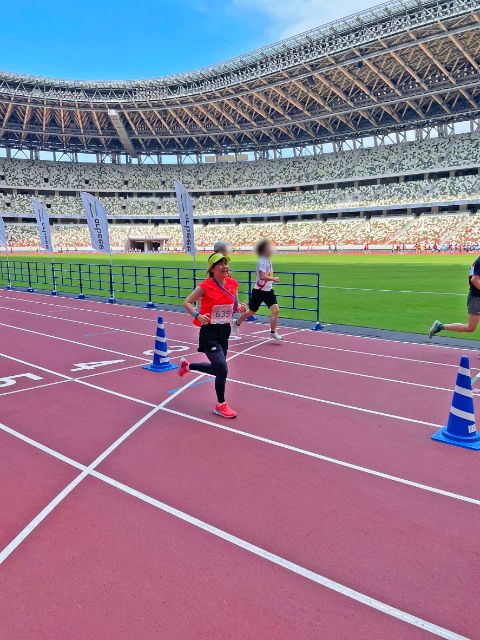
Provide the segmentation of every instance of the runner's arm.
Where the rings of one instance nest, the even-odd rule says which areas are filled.
[[[239,301],[238,298],[238,286],[237,289],[235,291],[235,295],[237,298],[238,302],[237,307],[235,311],[239,313],[243,313],[247,311],[248,307],[249,306],[245,303]]]
[[[263,281],[279,282],[280,280],[279,278],[275,276],[271,276],[265,273],[264,271],[260,270],[259,273],[259,279]]]
[[[476,288],[480,290],[480,275],[473,275],[471,278],[471,284]]]
[[[197,314],[197,309],[194,304],[203,297],[205,293],[203,289],[198,285],[195,290],[186,298],[183,305],[185,309],[191,316],[196,318],[201,324],[208,324],[210,321],[208,314],[203,315]]]

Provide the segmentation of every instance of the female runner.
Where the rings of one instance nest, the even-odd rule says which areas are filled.
[[[236,311],[243,313],[246,309],[246,305],[239,302],[237,297],[238,287],[238,282],[229,276],[228,264],[231,258],[220,253],[216,253],[209,256],[207,278],[187,297],[184,303],[184,308],[194,319],[194,324],[200,327],[198,351],[206,354],[210,363],[189,363],[186,359],[182,358],[179,369],[179,374],[182,378],[188,371],[196,371],[215,376],[215,388],[217,396],[217,403],[214,409],[214,413],[225,418],[235,418],[238,414],[225,402],[225,390],[228,368],[226,359],[233,315]],[[196,309],[195,305],[196,301],[200,301],[200,310]]]

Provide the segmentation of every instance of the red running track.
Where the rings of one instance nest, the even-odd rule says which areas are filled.
[[[460,350],[284,328],[285,344],[267,343],[263,325],[245,326],[240,339],[232,341],[228,396],[240,415],[228,424],[212,414],[213,384],[207,376],[180,380],[174,372],[155,374],[142,370],[152,348],[157,313],[143,309],[16,292],[0,292],[0,485],[1,489],[0,540],[2,629],[9,640],[36,638],[170,638],[354,639],[480,638],[477,608],[480,489],[476,454],[430,441],[430,434],[447,418]],[[173,358],[185,354],[202,359],[196,352],[196,331],[184,314],[164,312]]]

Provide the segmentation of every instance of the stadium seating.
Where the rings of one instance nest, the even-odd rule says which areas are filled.
[[[445,202],[461,199],[480,198],[480,179],[473,175],[378,185],[362,185],[355,187],[324,189],[267,194],[241,194],[229,196],[219,195],[207,195],[193,198],[196,214],[213,216],[221,214],[246,215],[326,210],[338,210],[350,208],[396,205],[408,205],[416,203]],[[147,197],[139,197],[135,195],[130,197],[115,197],[103,196],[101,200],[110,216],[137,216],[158,217],[179,215],[175,198]],[[73,215],[84,216],[79,196],[54,195],[41,198],[52,215]],[[25,213],[32,213],[31,199],[30,195],[18,194],[16,195],[4,195],[0,200],[0,209],[6,212]]]
[[[197,246],[208,249],[217,240],[226,238],[239,247],[249,247],[256,238],[272,237],[278,245],[286,247],[308,247],[338,245],[438,244],[453,241],[461,244],[476,242],[480,232],[476,217],[466,214],[358,218],[341,217],[337,220],[259,224],[243,222],[241,216],[255,217],[278,213],[333,210],[341,213],[349,209],[381,208],[396,205],[407,207],[415,204],[480,199],[480,135],[472,133],[378,147],[288,159],[173,165],[121,165],[0,159],[0,213],[32,214],[31,195],[35,194],[44,201],[51,216],[73,216],[84,219],[79,192],[84,189],[99,194],[110,216],[148,218],[149,224],[113,224],[110,230],[113,246],[123,250],[131,237],[168,239],[168,247],[180,247],[182,240],[179,225],[152,225],[150,219],[174,218],[178,216],[176,201],[171,192],[174,178],[179,178],[191,190],[196,215],[214,217],[221,215],[232,218],[232,224],[196,225]],[[58,248],[88,248],[90,243],[86,227],[81,224],[55,224],[53,228],[54,245]],[[8,227],[11,247],[37,247],[34,225],[11,223]],[[284,185],[296,185],[288,190],[281,190]],[[477,166],[476,172],[461,170]]]
[[[0,190],[2,185],[21,188],[49,188],[56,190],[126,191],[130,192],[172,190],[174,178],[180,179],[186,187],[193,190],[236,189],[259,187],[276,187],[284,185],[353,180],[368,177],[427,172],[480,165],[480,136],[476,134],[463,134],[447,137],[334,153],[326,153],[313,156],[249,162],[185,164],[181,165],[162,164],[158,165],[123,165],[37,161],[14,159],[10,160],[0,159]]]
[[[199,250],[210,250],[216,240],[227,239],[237,248],[250,249],[257,240],[265,237],[272,238],[279,247],[309,249],[316,247],[353,246],[359,247],[381,245],[401,244],[426,246],[447,244],[454,242],[460,245],[477,243],[480,236],[480,216],[464,214],[449,215],[425,215],[418,217],[406,216],[391,218],[385,217],[368,220],[363,218],[342,220],[277,223],[256,223],[195,225],[196,244]],[[179,225],[127,224],[116,223],[110,226],[111,246],[118,250],[124,250],[128,245],[128,239],[161,239],[167,241],[167,249],[182,248],[182,233]],[[55,224],[52,228],[52,239],[56,250],[89,249],[91,244],[86,224]],[[15,224],[7,224],[7,234],[11,248],[39,248],[35,224]]]

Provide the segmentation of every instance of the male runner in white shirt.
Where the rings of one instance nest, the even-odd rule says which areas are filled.
[[[280,279],[274,276],[271,258],[273,254],[273,246],[270,240],[265,239],[259,242],[256,248],[258,259],[256,273],[256,282],[252,290],[249,305],[249,309],[238,317],[234,324],[239,328],[242,323],[257,312],[263,302],[270,310],[271,315],[270,320],[270,335],[272,339],[279,342],[284,339],[278,334],[277,330],[279,315],[279,307],[273,286],[273,283],[279,283]]]

